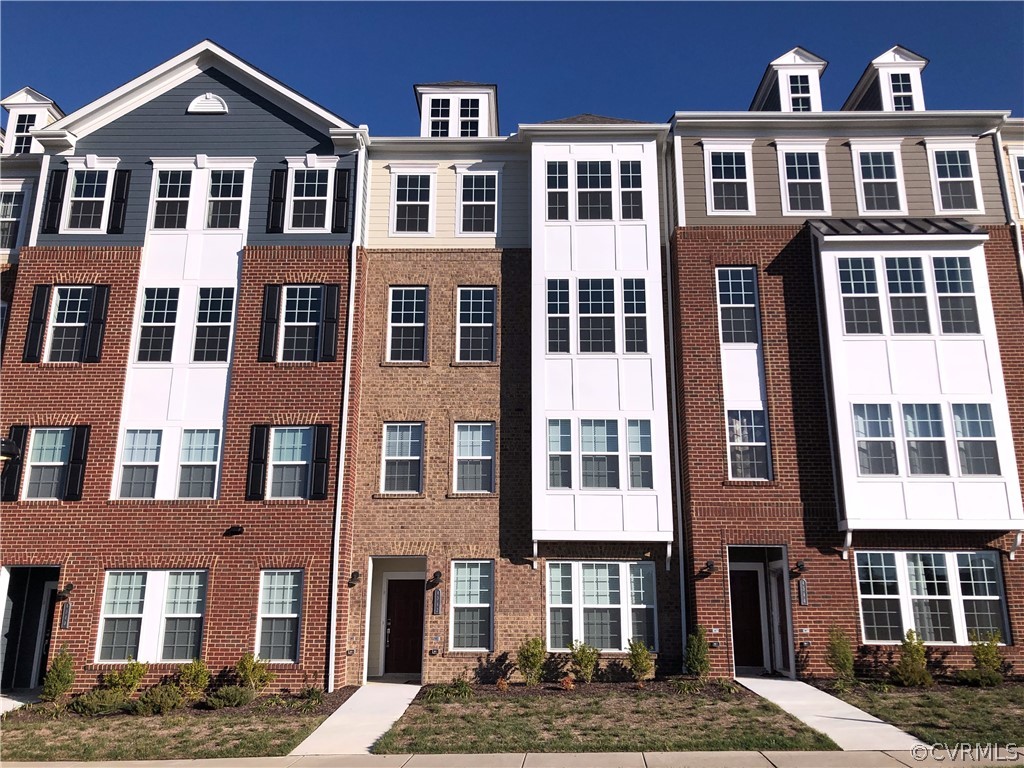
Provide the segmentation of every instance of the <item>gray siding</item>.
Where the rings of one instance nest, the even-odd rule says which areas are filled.
[[[880,82],[876,77],[868,87],[860,101],[855,105],[854,110],[859,111],[881,111],[883,108]]]
[[[311,126],[216,69],[209,69],[83,138],[75,148],[75,156],[120,157],[119,169],[130,169],[132,173],[124,235],[39,235],[38,244],[143,245],[153,174],[150,158],[204,154],[214,157],[257,157],[253,174],[248,238],[249,244],[348,244],[352,234],[265,234],[271,169],[285,167],[284,157],[308,154],[334,155],[334,147],[327,133]],[[226,115],[190,115],[185,112],[192,99],[209,91],[223,97],[229,110]],[[355,155],[343,156],[339,167],[354,167]],[[51,168],[67,167],[60,157],[53,157]],[[349,206],[350,222],[353,207]]]

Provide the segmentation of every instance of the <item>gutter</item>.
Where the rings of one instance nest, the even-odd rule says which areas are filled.
[[[1001,128],[996,128],[992,134],[992,138],[997,162],[996,162],[1006,220],[1013,230],[1018,259],[1019,277],[1024,276],[1024,243],[1022,243],[1021,223],[1016,220],[1011,203],[1011,191],[1008,185],[1004,164],[1006,157],[1001,138]],[[1019,205],[1024,206],[1024,200],[1019,200]]]

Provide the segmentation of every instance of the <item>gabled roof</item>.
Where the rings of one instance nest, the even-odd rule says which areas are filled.
[[[62,118],[64,114],[63,110],[52,100],[30,87],[26,86],[8,96],[0,101],[0,105],[9,110],[11,107],[22,106],[43,106],[48,107],[51,114],[57,119]]]
[[[451,80],[447,81],[414,84],[414,88],[423,87],[469,87],[492,88],[496,88],[496,84],[459,80]]]
[[[201,42],[47,127],[40,139],[44,141],[59,142],[63,139],[69,145],[150,100],[185,82],[201,72],[211,68],[219,69],[266,98],[326,131],[332,128],[355,130],[355,126],[233,54],[207,38]]]
[[[871,84],[877,79],[879,68],[889,65],[905,65],[923,70],[928,64],[929,60],[905,47],[897,44],[870,62],[855,85],[850,95],[840,109],[845,110],[852,107],[858,103]]]
[[[795,66],[806,66],[818,69],[819,77],[827,67],[828,62],[805,48],[797,46],[769,63],[756,90],[748,110],[754,111],[767,99],[771,89],[777,81],[779,68]]]
[[[563,124],[568,125],[572,124],[583,125],[612,124],[645,124],[645,121],[641,121],[629,119],[603,116],[590,113],[583,113],[581,114],[542,122],[541,125],[552,125]]]

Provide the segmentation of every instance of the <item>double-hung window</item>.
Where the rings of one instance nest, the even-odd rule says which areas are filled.
[[[28,458],[28,474],[24,495],[25,499],[60,499],[64,497],[66,475],[70,454],[72,435],[72,428],[32,429],[30,448]]]
[[[578,287],[579,353],[614,353],[616,348],[615,339],[615,322],[614,279],[579,279]]]
[[[931,329],[928,310],[922,257],[886,257],[885,261],[893,334],[929,334]]]
[[[808,213],[831,214],[831,207],[825,159],[825,142],[797,142],[790,140],[780,139],[775,142],[777,146],[780,175],[782,183],[782,208],[785,215],[801,216]]]
[[[110,171],[97,169],[92,170],[83,168],[72,172],[66,229],[73,230],[101,231],[104,225],[106,208],[110,198],[110,186],[109,181]]]
[[[944,334],[980,334],[980,328],[971,263],[968,257],[934,257],[933,261],[941,329]]]
[[[172,571],[167,574],[164,627],[161,659],[167,661],[178,661],[189,662],[200,657],[203,617],[205,607],[206,571]]]
[[[220,447],[220,431],[216,429],[187,429],[183,431],[180,452],[180,462],[178,498],[215,498]]]
[[[959,459],[961,476],[988,475],[1000,475],[1000,468],[992,413],[990,404],[952,404],[953,421]]]
[[[959,212],[980,213],[985,212],[981,196],[981,181],[978,177],[978,160],[974,140],[957,142],[928,143],[928,159],[931,164],[932,178],[932,197],[935,203],[935,213]]]
[[[897,112],[914,110],[914,102],[912,78],[910,73],[902,72],[904,73],[889,73],[889,79],[893,103],[893,110]]]
[[[261,362],[336,362],[340,315],[340,286],[336,284],[306,285],[287,285],[267,284],[264,291],[257,359]],[[209,296],[210,354],[226,355],[234,293],[226,294],[227,289],[212,289]]]
[[[298,662],[299,626],[302,599],[303,575],[301,570],[266,570],[261,572],[259,612],[257,627],[256,654],[259,659],[270,662]]]
[[[170,230],[185,229],[187,224],[192,177],[192,170],[158,170],[157,175],[157,186],[154,209],[153,229]]]
[[[492,493],[494,489],[494,481],[495,431],[493,423],[457,423],[455,427],[455,492],[460,493]]]
[[[239,229],[241,225],[241,217],[245,187],[245,170],[226,170],[214,169],[210,171],[206,224],[206,229]]]
[[[433,234],[433,221],[432,202],[434,191],[436,167],[432,167],[429,172],[405,172],[392,168],[393,195],[392,223],[391,234],[404,235]]]
[[[568,190],[569,186],[568,177],[568,161],[548,161],[546,167],[547,217],[548,221],[566,221],[569,217]]]
[[[138,660],[148,575],[147,571],[111,571],[106,574],[106,581],[100,630],[99,661],[126,661],[130,659]]]
[[[846,334],[879,334],[883,331],[874,258],[838,258],[838,265],[843,307],[844,327]]]
[[[950,475],[949,469],[942,412],[939,404],[903,404],[903,420],[910,475]]]
[[[449,126],[451,106],[450,98],[433,98],[430,103],[430,137],[445,137],[449,136]]]
[[[496,358],[495,349],[495,299],[496,289],[492,287],[459,287],[458,292],[458,319],[457,360],[461,362],[494,362]]]
[[[172,355],[179,296],[179,288],[145,288],[144,293],[144,300],[138,348],[138,362],[170,362]]]
[[[744,410],[739,409],[726,411],[726,430],[728,441],[729,474],[731,479],[746,480],[770,480],[770,470],[768,454],[768,430],[764,411],[754,409]]]
[[[389,293],[389,316],[387,346],[387,361],[392,362],[426,362],[427,292],[427,287],[420,287],[391,287]]]
[[[120,492],[120,498],[155,498],[162,439],[162,430],[129,429],[126,433],[123,447]]]
[[[300,499],[309,497],[310,470],[313,456],[313,427],[277,427],[272,430],[269,475],[270,498]]]
[[[570,353],[570,302],[569,279],[548,279],[547,284],[547,351],[550,354]]]
[[[469,172],[466,166],[459,165],[457,169],[460,202],[458,216],[458,226],[457,230],[460,235],[498,234],[498,193],[500,173],[496,171],[491,172],[477,171]],[[474,168],[479,168],[482,164],[474,164]]]
[[[193,355],[193,362],[227,362],[228,358],[234,305],[234,287],[211,287],[199,289],[199,294]]]
[[[327,218],[329,189],[330,170],[326,168],[293,168],[291,174],[291,203],[290,230],[325,230],[328,222]]]
[[[0,250],[12,250],[19,246],[19,233],[24,210],[23,205],[25,194],[20,190],[6,190],[0,189]]]
[[[317,501],[328,499],[331,428],[325,424],[306,426],[274,426],[267,424],[255,424],[251,426],[246,488],[246,499],[252,501],[271,499],[307,499]],[[204,456],[212,457],[212,451],[208,451]]]
[[[62,286],[56,288],[52,311],[49,338],[49,350],[46,358],[48,362],[82,362],[87,328],[90,319],[93,294],[93,286]]]
[[[630,480],[628,485],[632,489],[650,489],[654,488],[653,477],[653,461],[652,448],[651,421],[644,419],[635,420],[630,418],[627,422],[627,444]]]
[[[641,161],[620,161],[621,219],[626,220],[638,220],[643,218],[642,186]]]
[[[314,361],[318,359],[320,344],[319,336],[321,321],[322,285],[292,285],[284,287],[284,299],[282,313],[282,329],[278,359],[285,362]]]
[[[14,129],[14,139],[13,154],[22,154],[31,152],[32,142],[31,130],[34,128],[37,118],[35,114],[20,114],[17,118]]]
[[[580,421],[582,488],[619,488],[619,455],[618,422],[614,420],[584,419]]]
[[[612,208],[612,174],[610,161],[579,161],[576,166],[577,176],[577,219],[581,221],[594,220],[609,220],[613,219]]]
[[[381,491],[387,493],[420,493],[422,488],[423,436],[423,423],[389,423],[384,425]]]
[[[739,267],[735,268],[718,268],[717,273],[719,314],[722,344],[756,344],[759,340],[758,315],[756,292],[755,270],[751,267]]]
[[[854,430],[857,446],[859,472],[861,476],[888,475],[898,475],[895,434],[891,406],[887,404],[853,404]]]
[[[865,216],[880,214],[896,214],[907,215],[904,187],[900,147],[898,142],[885,142],[851,141],[859,214]]]
[[[493,561],[452,561],[452,583],[451,650],[490,651],[492,643],[492,619],[494,599]]]
[[[752,182],[752,141],[736,142],[723,142],[715,140],[704,140],[706,200],[708,215],[753,215],[755,211],[754,189]]]
[[[645,280],[641,278],[628,278],[623,280],[624,344],[626,353],[647,353],[647,329]]]
[[[810,76],[806,74],[796,74],[794,75],[789,75],[789,93],[791,112],[808,112],[812,110]]]
[[[572,487],[572,456],[571,419],[549,419],[548,424],[548,487],[552,489],[568,489]]]
[[[475,137],[479,135],[480,106],[480,98],[460,98],[460,131],[459,135],[462,137]]]

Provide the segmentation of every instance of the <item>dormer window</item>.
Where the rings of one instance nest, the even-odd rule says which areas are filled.
[[[809,75],[802,74],[800,75],[790,75],[789,77],[791,108],[793,112],[807,112],[811,111],[810,79]]]
[[[32,142],[32,137],[30,132],[35,125],[36,121],[36,115],[32,114],[22,114],[17,117],[14,133],[14,145],[13,150],[14,154],[21,154],[31,152]]]
[[[421,84],[414,86],[419,110],[420,128],[419,133],[420,137],[445,138],[463,138],[492,137],[497,135],[496,87],[492,84],[476,83],[459,80]]]
[[[430,137],[445,137],[449,136],[450,108],[450,99],[444,98],[436,98],[431,100],[430,113],[431,120],[430,125]]]
[[[913,90],[910,73],[889,73],[893,104],[894,111],[914,111]]]
[[[475,137],[479,135],[480,101],[478,98],[464,98],[460,100],[460,131],[459,135],[462,137]]]

